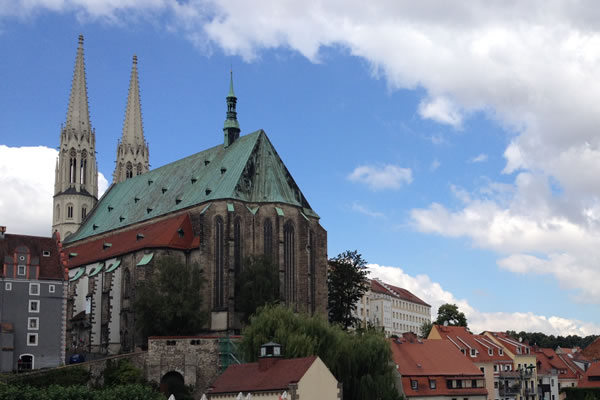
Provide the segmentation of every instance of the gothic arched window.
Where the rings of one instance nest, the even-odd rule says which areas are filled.
[[[73,217],[73,204],[69,203],[67,206],[67,219],[72,219]]]
[[[86,184],[87,164],[87,154],[86,150],[83,150],[81,155],[80,168],[80,183],[85,184]]]
[[[239,217],[235,220],[234,227],[234,266],[236,275],[241,272],[242,266],[242,245],[241,224],[241,220]]]
[[[133,176],[133,167],[131,163],[132,162],[127,162],[126,167],[126,178],[132,178]]]
[[[273,236],[272,225],[271,220],[267,218],[264,222],[264,255],[267,259],[271,260],[273,256]]]
[[[70,151],[70,155],[69,161],[70,159],[69,166],[69,183],[75,183],[76,181],[76,171],[77,167],[76,162],[76,151],[73,147]]]
[[[138,163],[136,169],[136,175],[141,175],[142,173],[142,164],[140,163]]]
[[[223,308],[225,305],[224,296],[225,292],[224,275],[224,240],[223,219],[218,215],[215,220],[215,267],[214,290],[214,308]]]
[[[123,272],[123,298],[128,298],[130,297],[131,287],[131,279],[130,272],[128,269],[124,269]]]
[[[309,263],[310,285],[310,295],[311,313],[315,314],[316,308],[316,250],[315,245],[314,232],[311,230],[309,233]]]
[[[58,221],[60,220],[60,205],[58,204],[56,205],[55,220]]]
[[[291,221],[288,221],[284,226],[284,269],[285,273],[284,288],[284,294],[286,303],[293,303],[296,299],[296,270],[295,247],[295,232],[294,227]]]
[[[83,205],[82,208],[81,213],[81,217],[82,221],[85,220],[85,219],[87,215],[87,205]]]

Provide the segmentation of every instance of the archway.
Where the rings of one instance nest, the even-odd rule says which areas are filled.
[[[173,394],[177,400],[192,399],[191,392],[187,386],[185,385],[184,378],[179,372],[175,371],[170,371],[165,374],[161,379],[160,386],[160,391],[168,397]]]

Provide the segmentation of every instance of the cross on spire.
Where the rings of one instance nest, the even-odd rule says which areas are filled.
[[[227,107],[226,118],[223,129],[224,133],[224,147],[230,146],[233,142],[239,138],[240,130],[239,124],[237,120],[236,103],[237,105],[237,97],[235,96],[233,82],[233,74],[231,69],[230,71],[230,85],[229,92],[226,98]]]

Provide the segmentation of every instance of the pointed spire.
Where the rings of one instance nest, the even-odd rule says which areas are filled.
[[[136,145],[145,143],[143,131],[141,108],[139,85],[137,66],[137,56],[134,54],[131,73],[128,96],[126,112],[122,135],[122,142]]]
[[[70,97],[67,115],[66,127],[67,131],[74,130],[79,133],[90,133],[90,123],[86,82],[83,42],[83,35],[79,35],[79,44],[77,53]]]
[[[237,116],[236,107],[237,99],[234,93],[233,84],[233,77],[232,70],[230,70],[230,87],[229,92],[226,98],[227,106],[226,118],[223,129],[224,133],[224,147],[228,147],[230,145],[239,138],[240,129],[239,124],[237,120]]]

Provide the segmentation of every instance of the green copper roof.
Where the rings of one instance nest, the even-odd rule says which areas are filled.
[[[204,212],[213,200],[231,199],[252,203],[282,203],[300,207],[306,215],[319,218],[317,214],[313,211],[280,158],[264,131],[261,130],[241,137],[227,147],[219,145],[143,174],[112,185],[100,200],[78,231],[68,237],[64,242],[69,243],[105,232],[121,228],[194,206],[205,205]]]
[[[105,272],[111,272],[115,270],[120,266],[121,260],[117,260],[117,261],[109,265]]]
[[[233,82],[232,70],[231,72],[230,70],[230,85],[229,92],[227,97],[235,97]]]
[[[154,252],[149,254],[145,254],[142,258],[136,265],[138,266],[142,266],[146,265],[152,260]]]
[[[94,269],[89,273],[89,277],[93,277],[99,273],[102,269],[104,267],[104,263],[101,262],[96,264]]]
[[[85,267],[81,267],[75,274],[73,277],[68,280],[71,282],[78,280],[84,273],[85,273],[86,269]]]

